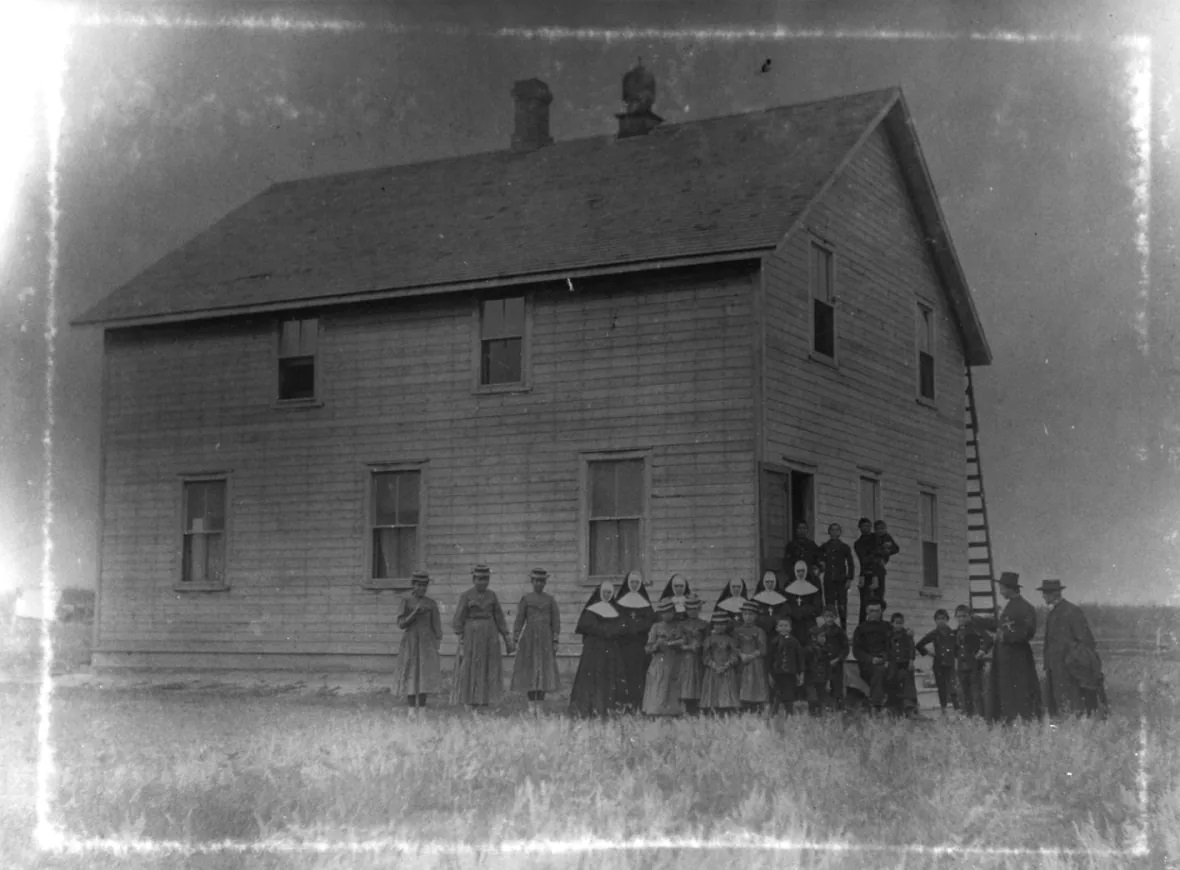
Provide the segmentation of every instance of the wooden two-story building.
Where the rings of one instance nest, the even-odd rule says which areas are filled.
[[[546,568],[563,613],[562,654],[577,655],[576,618],[592,584],[638,567],[658,591],[678,571],[710,602],[729,579],[781,568],[783,547],[795,520],[819,530],[838,520],[851,544],[860,514],[885,519],[902,550],[891,562],[889,606],[928,622],[932,609],[967,601],[964,394],[966,367],[988,364],[990,353],[900,91],[892,89],[682,124],[663,124],[652,112],[646,73],[633,71],[618,135],[555,143],[548,137],[548,88],[536,80],[516,84],[516,132],[505,151],[275,184],[117,290],[75,322],[104,328],[100,562],[94,660],[99,666],[389,668],[398,646],[397,598],[414,568],[428,569],[447,621],[476,561],[493,567],[493,587],[511,613],[534,566]]]

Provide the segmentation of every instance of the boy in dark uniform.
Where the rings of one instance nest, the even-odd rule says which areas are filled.
[[[826,680],[824,686],[825,696],[830,685],[831,697],[837,710],[844,710],[844,663],[849,654],[850,647],[847,635],[842,627],[836,623],[836,614],[833,608],[829,607],[822,612],[822,622],[814,632],[822,644],[823,656],[828,663]]]
[[[771,718],[776,717],[779,704],[784,704],[786,713],[789,717],[794,711],[794,702],[803,692],[807,664],[805,650],[799,640],[792,636],[792,625],[790,619],[780,618],[776,624],[776,633],[771,642],[770,653],[771,675],[775,688],[771,711]]]
[[[886,587],[887,565],[890,558],[901,550],[893,538],[888,532],[885,521],[877,520],[874,524],[875,549],[877,561],[877,577],[878,583],[876,594],[883,599],[886,595]]]
[[[878,599],[866,602],[866,619],[855,628],[852,641],[852,652],[858,664],[861,677],[870,689],[869,701],[875,714],[883,712],[886,702],[887,658],[890,644],[891,626],[882,620],[884,602]]]
[[[890,705],[897,712],[910,716],[917,715],[917,695],[913,672],[913,663],[915,659],[915,647],[912,629],[906,629],[903,613],[895,612],[891,617],[892,630],[889,636],[887,660],[887,683]]]
[[[877,548],[877,538],[873,531],[873,523],[869,518],[863,517],[858,521],[859,536],[853,545],[859,564],[859,574],[857,580],[860,601],[858,623],[865,623],[867,606],[871,600],[883,598],[879,591],[880,579],[884,569]]]
[[[939,609],[934,612],[935,628],[924,636],[916,645],[916,652],[923,656],[930,656],[929,647],[933,645],[933,659],[932,668],[938,693],[940,708],[945,716],[949,700],[958,711],[959,705],[955,684],[956,661],[955,650],[955,632],[949,627],[949,615],[945,609]]]
[[[954,648],[955,668],[961,712],[966,716],[982,716],[984,712],[983,702],[984,694],[984,661],[993,644],[992,638],[973,624],[970,609],[965,605],[960,605],[954,610],[958,627],[954,634]]]
[[[847,594],[856,571],[851,548],[841,540],[842,529],[839,524],[834,523],[828,526],[829,539],[819,549],[819,563],[825,607],[835,608],[841,627],[847,629]]]

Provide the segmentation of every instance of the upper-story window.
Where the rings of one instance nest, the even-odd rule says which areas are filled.
[[[318,318],[284,319],[280,326],[278,361],[278,400],[306,400],[316,398],[316,363],[319,323]]]
[[[810,289],[812,300],[812,349],[814,353],[831,359],[835,359],[835,338],[836,330],[835,313],[834,258],[831,250],[812,241],[810,245]]]
[[[917,330],[918,384],[919,397],[929,400],[935,399],[934,314],[932,307],[920,301],[917,305],[916,326]]]
[[[483,387],[507,385],[524,385],[525,376],[526,300],[524,296],[509,297],[483,300],[479,303],[479,385]]]

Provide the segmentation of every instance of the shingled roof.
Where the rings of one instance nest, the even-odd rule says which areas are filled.
[[[504,151],[277,183],[138,275],[73,322],[113,327],[176,321],[627,270],[746,255],[755,257],[775,249],[879,123],[887,124],[963,334],[969,365],[987,364],[990,354],[964,277],[952,247],[900,90],[890,89],[706,120],[663,125],[646,135],[623,139],[605,136],[562,142],[527,153]]]

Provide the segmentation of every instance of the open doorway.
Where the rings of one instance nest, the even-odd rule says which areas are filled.
[[[760,574],[768,570],[774,571],[781,586],[789,582],[790,566],[786,566],[784,557],[786,545],[793,538],[795,525],[800,522],[807,523],[813,540],[815,536],[815,483],[813,474],[778,466],[765,465],[761,468],[759,493],[760,515]]]

